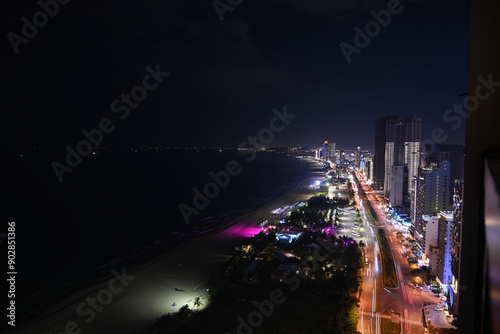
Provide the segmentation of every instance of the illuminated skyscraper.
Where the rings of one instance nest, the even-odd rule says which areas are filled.
[[[382,190],[384,188],[385,170],[385,156],[387,123],[393,122],[398,120],[399,116],[391,115],[393,116],[387,116],[376,120],[375,137],[375,149],[373,161],[374,165],[373,166],[374,189],[378,190]]]
[[[398,195],[402,193],[403,198],[396,201],[402,205],[409,204],[409,195],[413,177],[417,175],[420,162],[421,121],[421,119],[414,116],[404,118],[403,122],[393,117],[386,119],[385,165],[384,190],[386,196],[390,197],[391,191],[398,193]],[[393,189],[393,180],[398,188]],[[396,168],[393,171],[393,166],[403,166]],[[400,173],[397,175],[391,175],[395,172]],[[403,176],[403,182],[398,182]]]
[[[373,180],[373,161],[372,157],[364,157],[361,164],[362,165],[361,169],[364,175],[370,184],[372,184]]]
[[[451,194],[453,185],[454,180],[462,180],[464,177],[464,163],[465,155],[464,146],[454,145],[435,145],[433,152],[425,152],[425,159],[427,166],[434,162],[435,163],[446,160],[450,162],[450,179],[449,190]],[[450,195],[450,204],[452,204],[451,199]]]
[[[360,169],[361,155],[361,147],[358,146],[356,149],[355,154],[355,168],[359,170]]]
[[[345,150],[340,150],[339,155],[340,155],[339,158],[339,166],[341,167],[345,167]]]
[[[336,145],[332,142],[325,141],[323,144],[321,154],[321,158],[325,160],[335,162]]]
[[[448,161],[442,161],[440,164],[432,163],[430,167],[420,168],[418,177],[413,178],[415,186],[412,189],[412,198],[410,212],[410,216],[412,223],[412,231],[417,241],[420,241],[422,246],[425,242],[425,223],[422,218],[422,215],[432,214],[439,211],[445,211],[449,209],[449,200],[450,194],[449,190],[450,176],[450,165]]]
[[[459,280],[460,276],[460,262],[462,250],[462,212],[463,184],[464,186],[463,180],[455,180],[453,188],[453,220],[451,242],[451,275],[452,273],[451,281],[448,292],[448,303],[453,314],[458,314],[459,296],[460,284]]]
[[[451,264],[452,260],[451,256],[452,248],[452,234],[453,216],[452,212],[439,212],[438,233],[438,241],[439,251],[437,267],[437,276],[441,282],[445,287],[447,293],[448,287],[452,280],[452,275]]]

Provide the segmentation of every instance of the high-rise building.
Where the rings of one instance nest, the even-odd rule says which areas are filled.
[[[339,166],[341,167],[345,167],[345,150],[340,150],[339,155]]]
[[[323,144],[321,154],[321,158],[325,160],[335,162],[336,145],[332,142],[325,141]]]
[[[430,246],[429,259],[429,268],[431,275],[436,276],[437,274],[438,269],[437,267],[439,252],[439,246],[437,245],[432,245]]]
[[[440,211],[446,211],[449,207],[449,199],[450,195],[449,188],[450,179],[449,172],[449,161],[443,161],[438,164],[433,163],[428,167],[420,168],[418,177],[413,178],[415,184],[411,192],[410,218],[412,222],[412,231],[416,239],[421,241],[421,246],[425,240],[425,226],[421,215],[430,214]]]
[[[460,262],[462,247],[462,214],[463,184],[463,180],[455,180],[453,190],[453,218],[451,242],[451,271],[452,277],[448,292],[448,305],[454,315],[458,313],[459,298],[460,282],[459,284],[460,270]]]
[[[391,189],[389,193],[389,204],[393,207],[399,207],[403,206],[403,201],[404,199],[406,178],[407,170],[406,166],[402,165],[393,165],[390,167],[392,171],[388,174],[390,186],[391,184]]]
[[[431,274],[436,275],[446,292],[452,280],[452,245],[453,223],[453,213],[450,211],[441,211],[430,215],[423,215],[423,221],[425,222],[426,232],[424,255],[424,259],[429,259],[429,267]]]
[[[393,118],[386,120],[385,166],[384,187],[385,196],[390,197],[391,190],[400,193],[403,191],[403,197],[400,201],[402,206],[410,204],[409,191],[411,187],[413,177],[417,175],[420,162],[421,121],[421,119],[414,116],[410,116],[401,121]],[[401,175],[391,176],[393,170],[392,166],[404,166],[407,168],[396,168],[395,171],[400,172],[404,172],[404,181],[397,184],[399,188],[392,190],[393,186],[392,181],[401,179]]]
[[[384,182],[384,192],[386,197],[389,197],[392,185],[391,181],[392,165],[404,165],[404,152],[403,148],[404,142],[405,124],[398,119],[391,118],[386,121],[386,127],[385,158],[385,164],[384,171],[385,169]]]
[[[335,162],[336,156],[336,145],[333,141],[331,144],[330,142],[330,157],[331,161]]]
[[[425,224],[425,241],[424,245],[423,259],[426,260],[431,258],[431,247],[438,247],[438,215],[422,215],[423,224]],[[437,267],[433,272],[434,276],[437,272]],[[438,263],[433,263],[436,265]]]
[[[439,213],[438,228],[438,243],[439,251],[437,267],[437,276],[446,289],[452,281],[452,274],[451,267],[452,259],[451,255],[452,251],[452,234],[453,216],[452,212],[448,211]]]
[[[369,156],[367,156],[363,158],[363,160],[364,162],[362,170],[363,175],[364,175],[368,182],[368,184],[372,184],[373,182],[373,158]]]
[[[361,155],[361,147],[358,146],[356,149],[355,154],[355,169],[360,169]]]
[[[321,153],[321,158],[325,160],[327,160],[329,153],[329,145],[328,141],[325,141],[322,146]]]
[[[420,148],[421,140],[421,134],[422,130],[421,119],[414,116],[406,117],[405,121],[406,129],[404,145],[404,155],[405,163],[408,169],[408,173],[407,184],[410,185],[412,178],[418,174],[418,169],[420,165],[420,158],[421,152]]]
[[[415,237],[415,233],[419,233],[418,231],[423,229],[421,225],[425,224],[420,218],[423,214],[423,207],[421,203],[423,194],[422,196],[421,192],[426,192],[420,189],[424,183],[424,179],[420,175],[421,173],[419,169],[419,175],[413,177],[412,182],[410,186],[410,220],[412,224],[411,232]],[[423,237],[421,234],[419,237]]]
[[[464,146],[456,145],[449,145],[439,144],[434,146],[434,151],[429,152],[426,147],[424,160],[426,165],[430,165],[432,163],[438,163],[441,161],[446,160],[450,162],[450,178],[452,182],[450,182],[450,193],[454,189],[452,189],[454,180],[462,180],[464,176],[464,167],[465,153]],[[450,195],[450,205],[454,203],[451,202],[452,199]]]
[[[384,188],[385,168],[385,158],[386,136],[386,131],[387,123],[393,120],[398,120],[400,116],[392,115],[376,119],[375,136],[375,150],[373,160],[374,163],[373,168],[373,175],[374,189],[378,190],[382,190]]]

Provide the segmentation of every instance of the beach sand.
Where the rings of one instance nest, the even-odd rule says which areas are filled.
[[[318,191],[307,188],[312,179],[320,178],[325,174],[317,169],[305,182],[278,199],[236,220],[233,224],[221,231],[195,239],[173,249],[153,260],[131,271],[123,269],[130,277],[122,283],[111,273],[100,283],[78,291],[48,308],[36,318],[23,325],[17,326],[6,333],[38,334],[45,333],[58,334],[62,333],[73,334],[108,334],[112,333],[131,334],[150,327],[158,316],[171,312],[177,312],[181,306],[187,304],[194,309],[193,301],[196,296],[201,296],[205,305],[208,299],[207,282],[216,276],[222,264],[230,258],[235,247],[245,239],[261,231],[260,223],[269,218],[272,209],[301,201],[305,201]],[[116,272],[122,273],[122,268],[115,268]],[[92,304],[95,300],[94,310]]]

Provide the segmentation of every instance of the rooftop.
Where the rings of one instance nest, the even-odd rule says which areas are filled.
[[[450,211],[441,211],[440,214],[442,216],[446,219],[453,219],[453,213]]]
[[[439,311],[435,310],[436,305],[430,305],[423,307],[426,312],[426,319],[430,325],[436,328],[444,328],[455,329],[455,327],[451,325],[446,316],[446,313],[442,310]]]

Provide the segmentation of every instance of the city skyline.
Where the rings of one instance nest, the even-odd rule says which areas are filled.
[[[155,0],[145,3],[131,1],[7,0],[2,11],[4,40],[1,69],[4,79],[4,111],[0,131],[0,153],[5,170],[0,181],[5,212],[0,241],[7,264],[7,294],[0,331],[13,334],[89,332],[93,334],[171,332],[196,333],[282,333],[329,332],[343,334],[459,334],[500,333],[500,139],[497,128],[500,123],[500,2],[482,0],[363,0],[349,1],[313,0]]]

